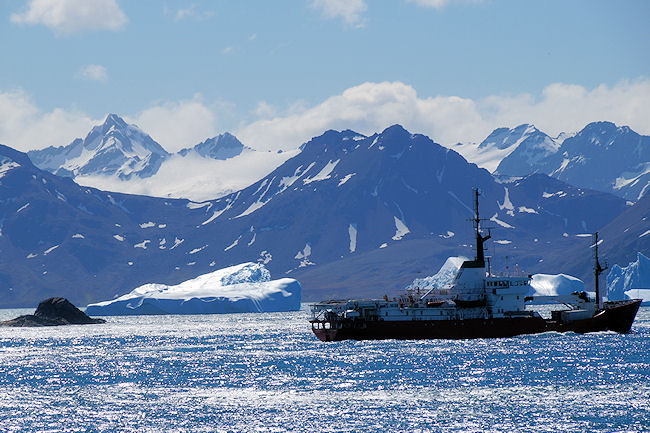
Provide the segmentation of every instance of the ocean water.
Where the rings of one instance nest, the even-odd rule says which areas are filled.
[[[321,343],[310,331],[306,304],[301,311],[288,313],[176,316],[109,317],[107,324],[48,328],[0,328],[0,432],[46,431],[87,432],[101,431],[334,432],[429,432],[558,432],[650,432],[650,307],[641,307],[631,334],[600,333],[584,335],[551,333],[497,340],[365,341]],[[26,311],[0,310],[0,320],[11,318]]]

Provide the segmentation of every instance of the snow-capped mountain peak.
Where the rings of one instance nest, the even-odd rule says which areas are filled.
[[[540,131],[531,124],[522,124],[514,128],[499,128],[494,130],[484,141],[479,144],[479,149],[491,148],[495,148],[503,150],[508,149],[512,150],[531,135],[539,132]]]
[[[171,156],[157,142],[135,125],[129,124],[116,114],[109,114],[103,123],[92,128],[84,139],[77,139],[67,146],[61,147],[51,147],[41,150],[29,152],[29,156],[36,165],[56,174],[71,177],[90,175],[115,175],[122,179],[128,179],[133,176],[148,177],[156,172],[164,160]]]
[[[502,175],[520,176],[536,172],[541,172],[578,186],[610,192],[630,200],[638,200],[650,190],[650,137],[637,134],[627,126],[618,126],[611,122],[602,121],[589,123],[579,133],[560,135],[556,141],[540,132],[533,135],[519,144],[517,148],[501,161],[495,173]]]
[[[514,176],[524,176],[536,172],[538,163],[545,158],[557,152],[560,146],[555,140],[546,134],[540,131],[532,125],[525,124],[519,126],[508,133],[503,135],[503,141],[500,147],[498,142],[494,145],[500,148],[508,150],[508,154],[499,164],[495,172],[496,174]]]
[[[184,148],[178,152],[182,157],[194,153],[202,157],[221,160],[232,158],[246,151],[252,151],[252,149],[244,145],[233,135],[227,132],[208,139],[198,144],[191,148]]]
[[[472,143],[460,143],[453,147],[468,160],[493,172],[501,173],[501,165],[502,161],[512,156],[516,161],[514,168],[518,176],[525,175],[535,171],[529,169],[540,156],[555,152],[559,146],[553,139],[539,130],[533,124],[522,124],[514,128],[497,128],[484,140],[477,146]]]

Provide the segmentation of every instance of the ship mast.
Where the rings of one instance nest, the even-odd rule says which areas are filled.
[[[473,188],[474,196],[474,213],[473,224],[475,233],[476,245],[476,255],[475,262],[480,265],[484,267],[485,265],[484,247],[483,246],[484,242],[491,238],[491,234],[489,232],[487,236],[482,236],[480,229],[480,222],[478,201],[479,193],[478,188]]]
[[[592,237],[594,262],[595,289],[596,297],[596,304],[598,308],[602,308],[602,298],[600,293],[599,282],[599,278],[601,273],[606,270],[608,266],[605,264],[604,268],[600,263],[598,257],[598,232],[595,232]]]

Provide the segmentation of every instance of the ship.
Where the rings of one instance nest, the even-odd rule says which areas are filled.
[[[479,216],[479,191],[475,188],[473,223],[476,249],[474,259],[463,262],[451,283],[444,287],[430,289],[424,293],[411,289],[396,298],[333,300],[311,304],[312,317],[310,321],[313,333],[322,341],[393,339],[456,339],[503,338],[548,332],[567,332],[584,333],[606,331],[625,333],[630,332],[642,299],[604,301],[600,293],[599,276],[608,267],[600,264],[598,257],[598,234],[594,232],[592,245],[594,258],[595,300],[584,291],[558,296],[529,296],[531,275],[494,275],[486,265],[484,245],[491,237],[489,229],[485,235]],[[560,309],[551,311],[551,317],[546,319],[526,305],[552,303],[563,305]]]

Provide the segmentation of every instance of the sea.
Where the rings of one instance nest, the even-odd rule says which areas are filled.
[[[650,432],[650,307],[641,307],[631,333],[624,335],[608,332],[581,335],[552,333],[501,339],[406,341],[368,341],[320,342],[310,331],[308,306],[304,304],[299,312],[214,315],[107,317],[107,324],[40,328],[0,328],[0,432],[11,432],[389,432]],[[34,310],[0,310],[2,321]]]

